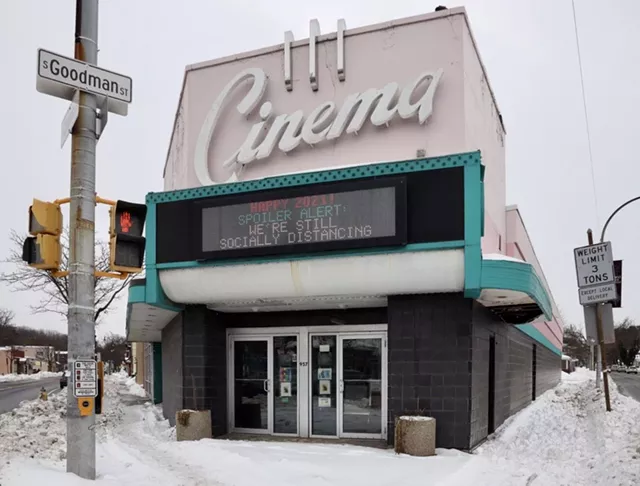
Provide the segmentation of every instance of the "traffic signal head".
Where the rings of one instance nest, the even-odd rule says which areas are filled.
[[[146,205],[131,203],[123,201],[119,201],[111,208],[110,241],[110,270],[125,273],[138,273],[142,271],[146,239],[142,236],[147,210]]]
[[[29,209],[29,233],[33,236],[44,234],[58,236],[62,233],[62,213],[59,205],[34,199],[32,204]]]
[[[29,233],[31,236],[26,238],[23,244],[23,250],[22,259],[30,266],[37,269],[54,271],[59,269],[61,258],[61,251],[59,237],[62,232],[62,213],[59,205],[34,199],[32,204],[29,209]]]
[[[37,269],[54,271],[59,269],[61,258],[61,249],[59,240],[59,236],[44,234],[39,234],[34,237],[27,237],[23,245],[23,250],[22,259],[30,266]]]

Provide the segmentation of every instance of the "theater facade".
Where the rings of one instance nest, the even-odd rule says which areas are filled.
[[[341,19],[329,34],[322,34],[317,21],[310,21],[309,38],[297,40],[287,31],[283,44],[187,67],[164,170],[164,192],[147,194],[146,277],[132,282],[128,293],[127,340],[148,343],[147,389],[171,422],[182,408],[211,411],[214,437],[262,434],[309,438],[360,439],[393,442],[395,417],[418,413],[437,418],[437,446],[473,449],[509,417],[561,380],[562,323],[518,208],[505,205],[505,126],[463,7],[361,28],[348,29]]]

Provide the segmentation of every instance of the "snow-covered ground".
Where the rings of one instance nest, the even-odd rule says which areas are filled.
[[[37,380],[45,378],[59,377],[61,374],[61,372],[50,372],[45,371],[34,374],[10,374],[0,375],[0,382],[12,382],[16,381]]]
[[[436,457],[418,458],[395,454],[391,451],[342,445],[212,440],[175,443],[175,432],[163,418],[159,409],[151,404],[130,405],[132,395],[142,395],[140,387],[124,375],[109,376],[107,381],[105,415],[99,415],[97,457],[98,485],[202,486],[207,485],[232,486],[349,486],[476,485],[533,486],[588,485],[619,486],[640,484],[640,404],[620,394],[612,382],[613,412],[606,414],[602,395],[594,389],[594,373],[580,369],[571,375],[564,375],[561,385],[541,396],[532,405],[513,417],[474,454],[439,449]],[[54,394],[48,402],[29,402],[13,413],[0,416],[0,485],[5,486],[44,484],[51,486],[85,486],[93,483],[65,473],[64,395]],[[598,460],[598,448],[603,456]]]

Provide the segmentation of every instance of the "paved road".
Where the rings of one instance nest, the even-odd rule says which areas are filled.
[[[614,380],[620,390],[624,395],[633,397],[636,400],[640,402],[640,374],[630,374],[615,372],[609,374]]]
[[[54,390],[59,389],[59,377],[46,378],[35,380],[30,380],[14,382],[0,382],[0,414],[5,413],[14,409],[24,400],[32,400],[38,398],[41,387],[44,386],[49,393]]]

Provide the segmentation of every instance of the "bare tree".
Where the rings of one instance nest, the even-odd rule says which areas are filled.
[[[8,309],[0,308],[0,329],[12,325],[15,314],[12,311]]]
[[[69,299],[69,277],[54,278],[49,272],[32,268],[22,260],[22,253],[23,243],[26,237],[12,230],[10,234],[11,246],[8,257],[3,263],[13,267],[10,271],[0,273],[0,282],[4,282],[15,291],[28,292],[37,292],[43,296],[39,303],[31,307],[32,313],[55,313],[66,316]],[[128,276],[125,280],[102,277],[95,277],[95,290],[94,319],[97,324],[100,318],[107,314],[115,300],[127,286],[132,277]],[[109,245],[102,241],[96,241],[95,256],[95,271],[107,272],[109,268]],[[60,239],[61,245],[61,270],[68,270],[69,254],[69,237],[66,227]]]

